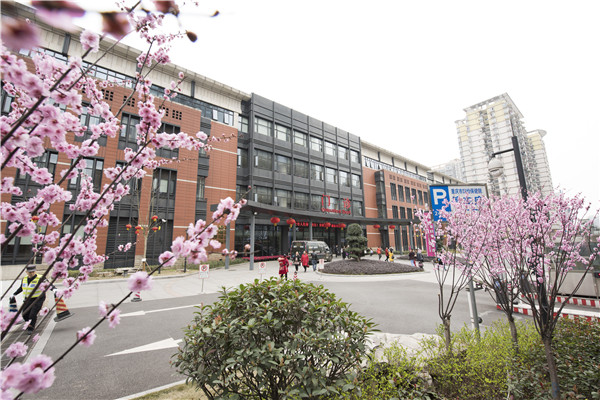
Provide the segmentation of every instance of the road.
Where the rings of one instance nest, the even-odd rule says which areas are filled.
[[[56,366],[56,383],[50,388],[34,395],[23,397],[34,399],[116,399],[183,380],[169,363],[184,335],[183,330],[192,319],[197,305],[212,303],[218,299],[217,289],[224,285],[228,287],[257,278],[256,271],[250,272],[242,267],[228,271],[216,271],[206,283],[205,294],[200,293],[197,276],[156,280],[154,291],[142,293],[143,301],[135,303],[127,301],[120,307],[122,317],[120,325],[114,330],[103,324],[98,328],[96,342],[89,348],[78,346]],[[351,309],[374,321],[382,334],[390,335],[434,334],[439,323],[437,298],[438,288],[433,272],[424,272],[399,276],[355,278],[324,276],[310,272],[305,275],[301,271],[300,278],[323,285],[351,305]],[[98,297],[108,301],[117,301],[122,295],[125,281],[84,285],[86,291],[70,300],[72,317],[58,323],[50,322],[35,350],[56,359],[75,341],[75,332],[85,327],[92,326],[98,319]],[[483,329],[493,321],[504,317],[486,293],[477,291],[477,309],[484,319]],[[452,316],[452,326],[455,330],[470,322],[467,294],[461,293]],[[276,275],[276,266],[272,265],[270,274],[264,277]]]

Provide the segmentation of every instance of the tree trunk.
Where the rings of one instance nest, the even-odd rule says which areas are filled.
[[[451,350],[451,340],[450,321],[450,317],[444,317],[443,320],[444,330],[444,334],[446,349],[449,353]]]
[[[542,339],[544,346],[548,367],[549,372],[551,381],[551,394],[553,399],[560,399],[560,391],[558,379],[557,368],[552,347],[552,339],[545,337]]]
[[[513,347],[515,355],[518,354],[519,350],[518,337],[517,330],[514,318],[512,314],[507,314],[507,317],[509,324],[511,334],[511,338],[513,343]]]

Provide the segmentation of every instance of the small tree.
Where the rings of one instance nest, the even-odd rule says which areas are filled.
[[[366,338],[374,324],[356,313],[321,286],[294,281],[281,282],[272,280],[241,285],[236,289],[222,294],[219,301],[212,305],[204,306],[185,331],[185,338],[174,363],[177,370],[204,392],[209,399],[222,398],[252,398],[261,399],[314,398],[339,391],[352,375],[355,367],[359,366],[367,349]]]
[[[349,244],[349,254],[354,258],[359,261],[364,254],[364,252],[367,246],[367,239],[363,235],[363,230],[359,224],[354,223],[349,225],[347,234],[346,238]]]

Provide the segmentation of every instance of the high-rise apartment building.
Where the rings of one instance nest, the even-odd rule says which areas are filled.
[[[465,179],[463,168],[463,164],[461,159],[454,159],[450,161],[442,164],[436,165],[431,167],[432,171],[436,171],[455,178],[460,181],[464,181]]]
[[[542,139],[546,131],[537,130],[527,133],[523,123],[523,116],[508,94],[503,94],[465,108],[465,118],[456,122],[460,153],[463,166],[464,178],[468,183],[487,183],[490,193],[498,195],[514,195],[520,193],[520,187],[514,152],[510,151],[497,156],[503,162],[504,172],[500,177],[491,177],[488,171],[488,165],[493,153],[511,149],[513,136],[518,139],[528,192],[541,191],[544,195],[552,191],[552,183],[544,145]]]

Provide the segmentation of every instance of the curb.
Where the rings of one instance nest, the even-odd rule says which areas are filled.
[[[585,312],[578,314],[573,312],[572,313],[570,309],[569,312],[560,312],[561,317],[571,319],[584,319],[590,322],[595,321],[600,321],[600,314],[596,315],[596,313]],[[514,306],[512,311],[521,314],[530,316],[534,315],[530,307],[522,307]],[[497,309],[502,311],[501,306],[497,304],[496,307]],[[558,313],[555,312],[554,315],[556,316]],[[593,314],[591,315],[585,315],[587,314]]]

